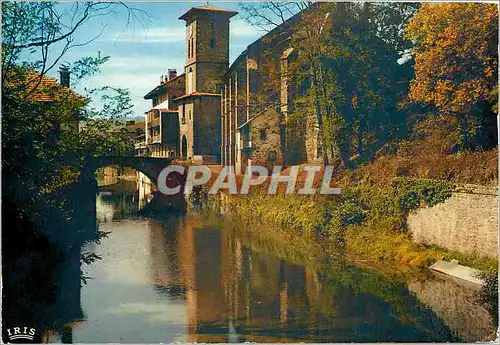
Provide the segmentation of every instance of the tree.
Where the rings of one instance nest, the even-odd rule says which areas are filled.
[[[325,144],[331,143],[331,147],[325,148],[332,151],[332,157],[346,167],[350,165],[349,159],[353,152],[353,146],[360,159],[364,153],[366,134],[371,133],[372,141],[379,147],[396,136],[405,123],[405,113],[400,110],[398,105],[404,97],[411,71],[408,65],[401,65],[396,62],[402,52],[397,50],[405,41],[392,35],[385,35],[386,32],[392,33],[391,26],[400,26],[399,22],[384,22],[379,17],[381,13],[386,14],[388,10],[381,11],[382,5],[337,3],[330,6],[328,21],[317,27],[316,33],[312,33],[308,39],[299,39],[298,45],[302,51],[309,51],[301,63],[316,62],[309,65],[309,76],[313,81],[311,90],[317,104],[324,103],[323,119],[319,124]],[[321,107],[316,106],[316,113],[320,114]],[[322,99],[318,99],[316,95],[321,95]]]
[[[249,24],[258,28],[266,32],[268,32],[284,23],[289,18],[310,7],[312,3],[311,1],[281,2],[271,1],[258,3],[240,3],[240,7],[244,13],[243,17]]]
[[[77,2],[70,4],[60,4],[53,2],[2,2],[2,82],[12,70],[21,66],[31,68],[39,72],[38,81],[49,71],[56,66],[70,49],[83,46],[98,38],[104,30],[104,25],[101,29],[101,32],[87,42],[76,41],[76,33],[90,23],[95,25],[95,18],[103,16],[109,16],[120,9],[124,10],[128,20],[126,26],[137,20],[142,23],[144,12],[123,2]],[[74,71],[79,79],[86,75],[98,72],[99,61],[100,57],[96,59],[90,58],[83,58],[76,64]]]
[[[442,4],[424,4],[406,28],[406,36],[414,41],[415,77],[411,84],[410,93],[411,100],[433,106],[438,112],[456,117],[460,122],[462,142],[462,149],[494,147],[496,140],[495,112],[498,108],[498,54],[498,14],[497,5],[482,3],[444,3]]]

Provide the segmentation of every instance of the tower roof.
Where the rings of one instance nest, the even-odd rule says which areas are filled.
[[[205,15],[211,13],[214,15],[221,16],[229,18],[228,19],[238,14],[238,12],[219,7],[211,5],[203,5],[205,6],[193,7],[181,16],[180,15],[179,19],[188,21],[198,15]]]

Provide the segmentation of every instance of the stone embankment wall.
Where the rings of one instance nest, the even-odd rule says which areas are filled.
[[[411,213],[408,217],[408,227],[415,242],[437,245],[444,248],[464,253],[476,253],[483,256],[498,257],[498,190],[494,188],[471,185],[466,185],[458,188],[450,198],[443,203],[430,207],[425,207]]]

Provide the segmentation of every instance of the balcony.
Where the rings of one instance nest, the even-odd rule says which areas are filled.
[[[160,125],[160,119],[159,117],[154,119],[153,119],[150,121],[148,121],[148,128],[150,128],[155,127]]]
[[[149,143],[153,144],[157,143],[161,143],[161,136],[159,135],[155,135],[157,136],[150,136],[148,142],[149,140]]]

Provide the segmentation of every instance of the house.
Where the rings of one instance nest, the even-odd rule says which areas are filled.
[[[133,120],[127,120],[124,127],[121,128],[121,132],[123,133],[126,140],[134,143],[135,154],[138,156],[146,155],[144,154],[142,145],[145,144],[145,121],[139,121],[137,122]]]
[[[224,76],[224,84],[222,94],[223,109],[221,113],[221,149],[222,165],[227,166],[233,166],[238,174],[245,172],[247,166],[254,164],[263,166],[284,165],[286,160],[285,154],[286,148],[286,122],[292,95],[287,77],[283,67],[287,65],[287,59],[292,56],[293,49],[290,48],[290,34],[294,17],[249,45],[245,51],[234,61]]]
[[[144,141],[136,142],[136,150],[142,155],[148,155],[152,157],[178,157],[180,152],[179,143],[179,124],[178,105],[174,100],[184,94],[185,84],[185,74],[177,75],[176,69],[169,69],[168,74],[160,77],[160,84],[146,94],[143,98],[152,100],[152,108],[146,112]]]

